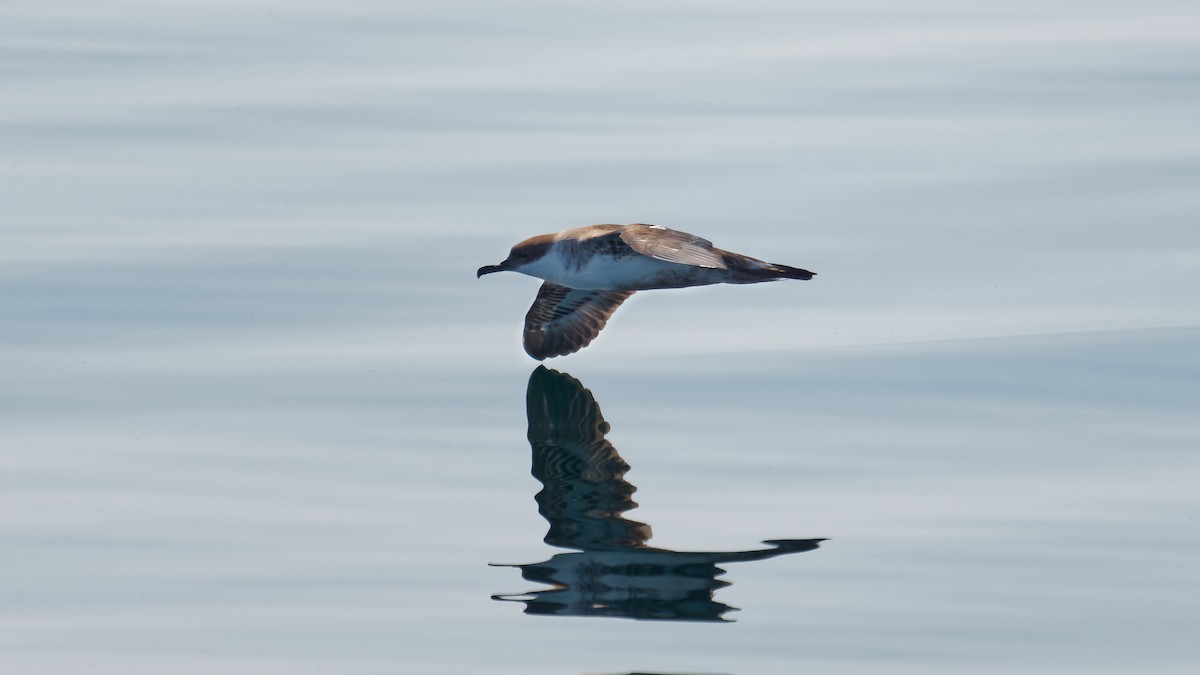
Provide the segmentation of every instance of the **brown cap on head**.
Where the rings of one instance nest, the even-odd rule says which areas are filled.
[[[546,234],[529,238],[519,243],[512,248],[508,257],[499,264],[484,266],[478,269],[477,278],[487,274],[503,271],[513,271],[544,256],[549,250],[554,240],[554,235]]]

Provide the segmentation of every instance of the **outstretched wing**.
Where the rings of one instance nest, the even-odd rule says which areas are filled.
[[[605,325],[609,317],[622,302],[632,295],[634,291],[605,291],[573,289],[546,281],[539,290],[538,294],[525,319],[523,340],[526,352],[537,360],[573,353],[589,344]]]
[[[625,227],[620,234],[621,239],[639,254],[674,263],[710,268],[725,269],[726,265],[721,254],[714,250],[711,242],[700,237],[660,226],[643,224],[634,224]]]

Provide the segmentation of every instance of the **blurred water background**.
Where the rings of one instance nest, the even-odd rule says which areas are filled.
[[[0,665],[5,673],[781,673],[1196,672],[1200,623],[1200,457],[1200,9],[1188,2],[680,2],[52,1],[0,5]],[[516,275],[473,276],[525,236],[599,222],[649,222],[697,233],[728,249],[818,271],[815,281],[639,293],[588,350],[549,363],[593,395],[619,460],[599,482],[550,473],[527,437],[527,384],[535,365],[520,349],[520,323],[538,282]],[[633,527],[633,541],[675,553],[764,551],[763,540],[824,540],[816,550],[719,565],[723,575],[672,563],[667,579],[698,586],[724,621],[632,621],[613,616],[527,616],[509,598],[545,589],[512,567],[596,549],[547,529]],[[620,504],[605,516],[539,498],[550,488]]]

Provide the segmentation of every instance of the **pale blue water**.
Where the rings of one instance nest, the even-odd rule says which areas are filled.
[[[1189,3],[600,3],[103,3],[61,1],[0,7],[0,605],[0,668],[6,673],[558,673],[1195,672],[1200,621],[1200,308],[1200,12]],[[527,386],[536,364],[520,350],[520,323],[538,283],[516,275],[473,276],[527,235],[598,222],[653,222],[709,237],[719,246],[820,272],[813,282],[649,292],[632,298],[591,348],[547,364],[587,388],[611,431],[527,439],[527,429],[568,428],[592,407],[527,414]]]

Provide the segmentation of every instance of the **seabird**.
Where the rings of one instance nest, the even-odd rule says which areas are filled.
[[[589,345],[618,306],[637,291],[728,283],[746,284],[788,279],[809,280],[816,274],[807,270],[764,261],[716,248],[707,239],[665,227],[638,223],[629,225],[599,224],[531,237],[515,245],[506,259],[499,264],[479,267],[476,278],[499,271],[513,271],[545,280],[525,318],[523,343],[527,353],[536,360],[573,353]]]

